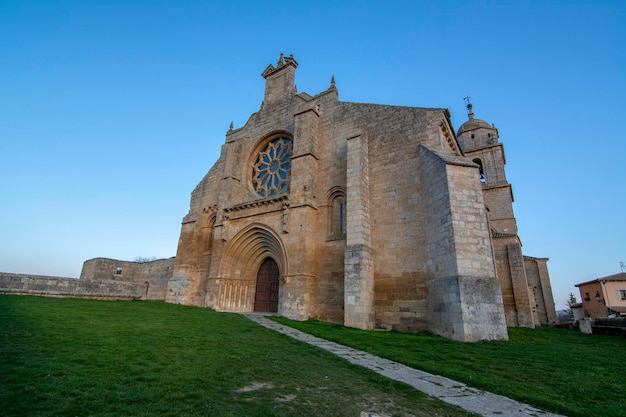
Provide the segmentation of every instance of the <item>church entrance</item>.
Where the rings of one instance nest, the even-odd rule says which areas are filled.
[[[277,263],[271,258],[266,258],[261,265],[257,274],[254,311],[265,312],[278,312],[279,270]]]

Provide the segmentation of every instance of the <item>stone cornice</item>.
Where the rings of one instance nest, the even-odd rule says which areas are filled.
[[[255,200],[250,202],[242,203],[225,208],[224,211],[225,213],[234,212],[247,209],[265,206],[271,205],[275,203],[281,203],[281,202],[285,205],[289,205],[289,197],[286,195],[278,196],[266,199],[259,200]]]
[[[301,158],[306,156],[310,156],[317,160],[321,159],[315,154],[311,152],[306,152],[298,155],[293,155],[291,158],[292,161],[296,159]]]
[[[488,190],[507,187],[511,188],[511,184],[507,182],[502,182],[492,183],[487,182],[483,183],[483,190]]]
[[[492,144],[474,148],[470,150],[469,149],[464,152],[466,155],[471,153],[478,152],[489,149],[497,147],[499,147],[503,148],[503,143],[500,142]]]
[[[446,122],[442,120],[439,125],[443,134],[446,139],[448,144],[453,151],[454,151],[456,155],[461,155],[461,152],[458,146],[457,146],[453,131],[451,130],[449,126]]]

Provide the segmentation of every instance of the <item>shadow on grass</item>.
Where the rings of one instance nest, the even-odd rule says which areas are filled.
[[[408,387],[346,362],[329,353],[264,328],[237,314],[218,313],[208,309],[151,302],[103,301],[0,295],[0,414],[10,416],[171,416],[194,415],[217,416],[358,416],[363,411],[389,416],[466,416],[471,414],[424,395]]]
[[[513,398],[542,409],[576,417],[625,415],[626,377],[622,364],[626,358],[626,339],[620,336],[586,335],[576,331],[547,327],[533,329],[509,328],[509,342],[493,342],[463,343],[453,341],[426,333],[414,334],[359,330],[328,323],[312,321],[300,322],[278,317],[269,317],[276,321],[316,336],[402,363],[411,367],[466,383],[470,386]]]

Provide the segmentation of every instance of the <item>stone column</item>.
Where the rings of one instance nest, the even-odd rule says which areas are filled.
[[[535,325],[532,308],[535,303],[531,301],[528,286],[528,281],[526,275],[521,248],[521,244],[516,243],[507,244],[507,250],[509,265],[517,315],[518,326],[523,327],[534,328]]]
[[[541,259],[537,259],[537,266],[542,290],[542,294],[548,323],[557,323],[557,318],[551,285],[547,265],[548,258],[543,258]]]
[[[371,245],[369,179],[368,143],[366,137],[359,135],[347,139],[347,170],[346,197],[347,215],[346,228],[347,236],[344,266],[344,325],[364,329],[373,329],[375,320],[373,307],[374,293],[373,251]]]
[[[318,178],[318,162],[317,149],[319,114],[313,109],[306,109],[294,115],[294,132],[290,190],[288,206],[283,206],[282,219],[282,228],[283,238],[289,248],[289,275],[284,275],[281,282],[280,293],[281,304],[279,308],[282,315],[293,319],[302,320],[314,315],[316,302],[315,297],[315,284],[317,280],[317,270],[319,262],[317,257],[316,230],[318,211],[316,199]]]

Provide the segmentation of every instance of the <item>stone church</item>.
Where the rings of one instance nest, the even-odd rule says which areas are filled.
[[[296,59],[281,55],[277,63],[264,69],[265,93],[261,107],[242,127],[229,129],[218,160],[192,192],[189,211],[183,221],[173,272],[165,293],[166,302],[209,307],[223,311],[276,313],[296,320],[315,319],[365,329],[428,330],[448,338],[463,341],[507,339],[507,326],[531,327],[556,321],[546,259],[523,256],[512,207],[513,193],[505,175],[505,155],[496,127],[474,117],[470,103],[468,109],[469,119],[455,134],[448,109],[381,105],[340,101],[333,77],[328,89],[313,96],[295,89]]]

